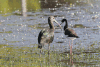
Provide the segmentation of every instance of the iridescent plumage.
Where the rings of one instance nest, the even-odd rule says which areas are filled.
[[[68,24],[66,19],[63,19],[61,24],[65,22],[64,30],[64,34],[67,35],[69,36],[67,37],[72,37],[79,38],[74,30],[70,28],[68,28]]]
[[[42,49],[41,48],[46,44],[49,44],[50,47],[50,42],[51,44],[54,38],[54,27],[53,22],[55,22],[61,27],[59,23],[57,22],[53,16],[50,16],[48,19],[48,23],[50,27],[49,29],[45,29],[41,30],[38,36],[38,48]]]

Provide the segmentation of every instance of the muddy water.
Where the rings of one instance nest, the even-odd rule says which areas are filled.
[[[34,47],[34,46],[33,44],[38,44],[37,37],[38,39],[38,35],[41,29],[49,27],[48,24],[48,20],[47,22],[48,17],[52,15],[55,16],[56,20],[60,23],[63,18],[66,18],[68,21],[69,28],[71,28],[75,30],[77,34],[80,38],[74,40],[73,43],[73,55],[74,59],[73,62],[75,65],[80,64],[80,66],[85,66],[83,65],[90,66],[99,66],[100,58],[100,49],[99,51],[100,45],[100,36],[99,38],[100,32],[100,7],[99,9],[100,5],[99,6],[100,1],[99,0],[93,1],[95,0],[81,1],[75,1],[75,2],[67,0],[65,1],[61,0],[63,1],[57,0],[59,1],[47,1],[49,0],[42,1],[42,0],[38,2],[41,4],[41,9],[38,9],[38,11],[32,10],[28,8],[27,17],[25,17],[21,16],[20,11],[14,11],[10,13],[2,14],[0,14],[0,44],[4,44],[17,46],[21,47],[25,46],[30,47]],[[54,23],[56,29],[55,30],[55,35],[53,43],[51,43],[51,51],[55,51],[55,50],[65,55],[69,54],[69,41],[72,42],[68,39],[67,39],[61,31],[60,28],[56,27],[56,24]],[[62,65],[66,66],[66,63],[70,61],[66,60],[63,60],[62,58],[62,61],[58,61],[62,63]],[[47,49],[47,45],[43,48],[46,49]],[[76,57],[81,57],[77,59]],[[63,23],[62,28],[64,25]],[[36,45],[35,46],[35,47],[37,47]],[[86,60],[87,59],[89,60]]]

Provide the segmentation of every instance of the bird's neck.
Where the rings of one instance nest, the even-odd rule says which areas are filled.
[[[50,28],[50,29],[54,29],[53,21],[48,21]]]
[[[67,27],[68,29],[68,24],[66,20],[65,22],[64,31]]]

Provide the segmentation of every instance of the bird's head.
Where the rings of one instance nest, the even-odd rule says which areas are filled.
[[[64,31],[67,27],[68,29],[68,24],[66,19],[62,19],[61,21],[62,23],[60,25],[65,22]]]
[[[65,22],[67,22],[67,20],[66,19],[62,19],[61,21],[62,23],[60,25]]]
[[[57,23],[61,29],[62,29],[61,25],[55,20],[54,16],[51,16],[48,18],[49,24],[53,25],[53,22]]]
[[[54,17],[55,16],[50,16],[48,19],[48,20],[53,22],[57,22]]]

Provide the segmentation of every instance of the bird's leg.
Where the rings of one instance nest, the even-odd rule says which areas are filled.
[[[70,67],[72,67],[72,55],[70,55]]]
[[[70,52],[70,65],[71,67],[72,57],[72,42],[70,45],[70,40],[69,40]]]
[[[50,42],[48,45],[48,66],[50,66]]]
[[[71,67],[72,55],[72,43],[71,41],[70,50],[70,65]]]
[[[40,53],[42,53],[42,50],[40,48]]]
[[[51,53],[49,52],[50,50],[50,42],[48,45],[48,55]]]
[[[71,45],[69,40],[70,52],[70,57],[72,54],[72,42]]]
[[[71,50],[73,46],[73,39],[72,41]]]
[[[69,41],[70,51],[70,56],[71,54],[71,50],[70,39]]]
[[[70,46],[70,55],[72,55],[72,49],[73,39],[72,42]]]
[[[69,41],[69,47],[70,45],[70,39]]]
[[[73,40],[72,41],[71,45],[70,50],[71,48],[70,55],[70,64],[72,67],[73,63],[73,57],[72,52]]]
[[[39,58],[40,60],[41,58],[42,50],[43,49],[40,49],[40,53]],[[41,59],[40,61],[40,66],[42,67]]]
[[[40,56],[41,58],[42,49],[40,49]]]
[[[73,63],[73,55],[72,57],[72,65]],[[73,39],[72,41],[72,47],[73,45]]]

